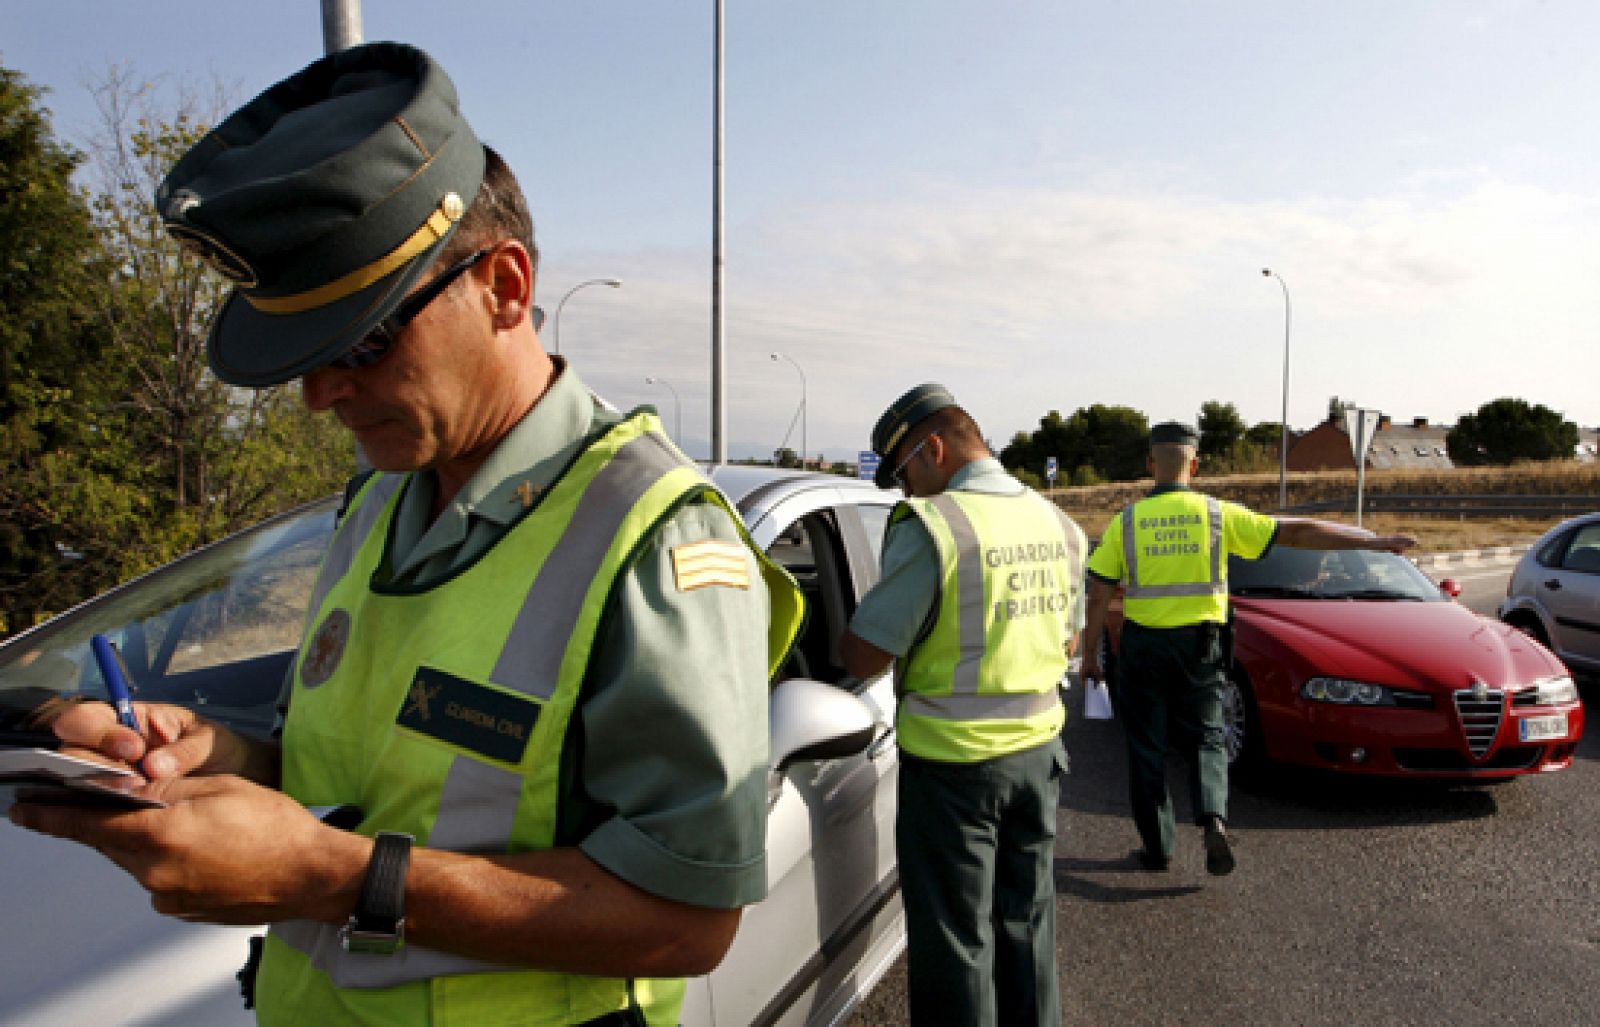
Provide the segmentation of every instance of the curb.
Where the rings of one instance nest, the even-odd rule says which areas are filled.
[[[1440,569],[1458,566],[1469,567],[1492,566],[1515,562],[1532,547],[1528,544],[1522,545],[1494,547],[1450,553],[1425,554],[1414,559],[1414,563],[1421,569]]]

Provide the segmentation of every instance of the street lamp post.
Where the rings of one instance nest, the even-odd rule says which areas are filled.
[[[805,469],[808,451],[807,428],[808,410],[806,377],[803,370],[795,360],[785,354],[776,351],[769,354],[772,361],[787,360],[796,370],[800,377],[802,388],[802,396],[799,410],[801,418],[802,439],[801,444],[801,457],[800,461],[801,469]]]
[[[1285,282],[1280,275],[1275,273],[1269,268],[1262,268],[1262,275],[1277,279],[1283,292],[1285,311],[1284,349],[1282,393],[1282,407],[1280,423],[1280,476],[1279,505],[1280,511],[1287,508],[1287,459],[1288,439],[1287,416],[1287,401],[1289,382],[1289,366],[1291,309],[1290,296]]]
[[[558,303],[552,323],[552,351],[559,355],[559,329],[561,310],[568,299],[576,292],[590,285],[602,284],[612,288],[619,288],[622,284],[620,280],[612,278],[594,278],[577,284],[566,292]]]
[[[674,401],[675,419],[674,440],[681,447],[682,443],[681,428],[681,406],[678,394],[675,388],[667,381],[658,377],[650,376],[645,379],[646,384],[653,385],[661,385],[667,388],[672,395]]]
[[[325,54],[331,54],[361,43],[363,34],[360,0],[322,0],[321,7]]]

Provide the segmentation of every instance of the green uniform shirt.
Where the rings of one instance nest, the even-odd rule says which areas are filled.
[[[767,730],[765,702],[748,702],[753,682],[765,683],[768,600],[764,589],[703,588],[685,593],[676,589],[670,554],[674,545],[712,538],[743,544],[725,511],[707,503],[692,503],[668,519],[623,580],[597,646],[575,728],[585,741],[567,747],[569,763],[563,767],[560,837],[571,839],[595,862],[646,891],[695,905],[732,908],[764,897],[765,788]],[[433,474],[415,474],[399,506],[389,551],[393,580],[416,586],[432,583],[480,555],[504,534],[523,508],[523,496],[542,492],[561,474],[590,433],[622,418],[598,402],[569,367],[563,367],[551,387],[524,419],[511,431],[433,523],[428,523],[435,492]],[[748,639],[748,645],[728,645],[729,638]]]
[[[1126,617],[1144,626],[1160,628],[1179,627],[1206,621],[1222,622],[1226,617],[1226,588],[1227,556],[1237,555],[1250,559],[1260,559],[1272,545],[1278,526],[1276,519],[1228,501],[1218,501],[1222,519],[1220,540],[1221,558],[1218,569],[1222,577],[1222,593],[1212,601],[1192,599],[1141,599],[1135,609],[1125,609]],[[1123,519],[1120,514],[1110,520],[1098,545],[1089,558],[1086,569],[1090,575],[1112,585],[1121,584],[1128,577],[1123,542]],[[1140,582],[1146,584],[1153,580],[1146,573],[1158,575],[1170,572],[1170,568],[1156,569],[1157,558],[1140,558]],[[1186,485],[1170,484],[1152,488],[1150,497],[1191,490]],[[1184,533],[1185,542],[1203,537],[1203,529]],[[1199,565],[1204,555],[1186,558],[1184,566]]]
[[[904,517],[890,526],[883,546],[881,579],[861,601],[850,623],[851,632],[884,652],[903,658],[931,627],[939,591],[941,565],[935,543],[918,517]],[[1019,494],[1025,487],[994,458],[984,458],[967,463],[952,476],[946,490],[1003,495]],[[1083,590],[1079,588],[1069,622],[1075,634],[1084,624]]]

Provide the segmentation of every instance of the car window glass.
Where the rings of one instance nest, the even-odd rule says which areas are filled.
[[[1557,534],[1543,545],[1539,550],[1536,556],[1538,563],[1546,567],[1558,567],[1568,540],[1571,536],[1571,532],[1563,532]]]
[[[1579,572],[1600,574],[1600,524],[1589,524],[1579,528],[1572,538],[1561,561],[1562,569]]]
[[[1265,557],[1254,561],[1231,557],[1229,565],[1229,587],[1233,595],[1317,599],[1369,598],[1444,601],[1436,585],[1407,559],[1388,553],[1363,550],[1326,551],[1274,546]]]
[[[80,694],[99,699],[106,693],[87,643],[94,633],[106,634],[124,656],[136,699],[179,703],[196,708],[240,730],[263,734],[271,729],[276,699],[303,624],[305,606],[332,528],[331,503],[292,514],[201,551],[119,589],[54,622],[47,629],[21,636],[0,648],[0,705],[16,709],[31,707],[53,695]]]
[[[804,596],[808,613],[804,629],[784,667],[780,669],[779,679],[798,676],[835,684],[846,678],[839,647],[853,604],[850,599],[850,581],[836,518],[832,511],[824,510],[806,515],[781,531],[768,550],[768,555],[791,573]]]
[[[893,509],[892,505],[862,505],[855,507],[863,523],[866,535],[870,543],[873,562],[881,566],[882,548],[889,517]]]

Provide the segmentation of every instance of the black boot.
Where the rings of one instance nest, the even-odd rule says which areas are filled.
[[[1235,858],[1221,818],[1213,816],[1207,820],[1204,829],[1204,843],[1206,855],[1206,869],[1212,876],[1223,876],[1231,873],[1235,867]]]

